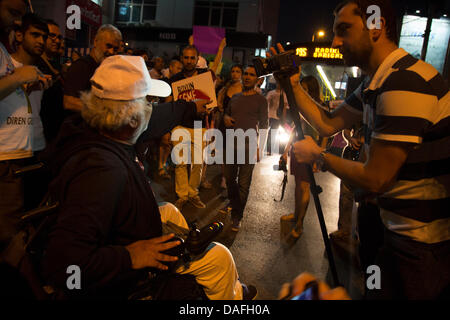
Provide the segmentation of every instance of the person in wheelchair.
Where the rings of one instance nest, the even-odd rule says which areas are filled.
[[[135,144],[141,134],[147,129],[162,134],[171,130],[182,117],[197,117],[206,112],[205,105],[208,101],[199,101],[188,103],[183,101],[154,105],[147,102],[146,96],[168,96],[171,88],[164,82],[151,79],[144,61],[140,56],[118,56],[106,57],[91,79],[92,85],[91,91],[82,93],[83,108],[80,115],[75,115],[65,121],[55,142],[47,152],[48,163],[55,177],[49,189],[60,205],[55,224],[49,233],[41,266],[41,272],[46,284],[63,291],[68,297],[95,298],[127,298],[139,282],[146,279],[150,270],[168,270],[166,263],[176,261],[177,257],[162,252],[175,247],[180,241],[170,241],[174,234],[163,234],[163,224],[170,222],[187,229],[187,223],[177,208],[170,203],[159,208],[150,185],[136,155]],[[241,284],[232,255],[228,249],[221,244],[213,242],[201,257],[193,260],[187,265],[179,264],[175,269],[175,273],[193,275],[209,299],[215,300],[252,298],[256,295],[255,288]],[[66,272],[70,266],[79,266],[81,289],[69,290],[67,284],[70,275]]]

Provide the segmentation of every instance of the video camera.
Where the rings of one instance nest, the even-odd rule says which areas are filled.
[[[294,50],[291,50],[278,54],[269,58],[262,58],[258,57],[252,60],[258,77],[265,76],[271,74],[275,72],[283,72],[295,74],[298,70],[301,63],[301,58],[297,55],[296,55]]]
[[[168,241],[181,241],[180,245],[177,246],[168,250],[163,251],[162,253],[169,255],[178,257],[186,263],[190,262],[194,257],[202,255],[215,237],[222,231],[224,226],[222,222],[214,222],[200,229],[197,228],[196,224],[193,224],[186,237],[181,234],[181,236],[177,231],[177,235]],[[171,271],[177,264],[177,262],[174,263],[170,262],[164,262],[169,268]],[[176,227],[172,224],[172,228]]]

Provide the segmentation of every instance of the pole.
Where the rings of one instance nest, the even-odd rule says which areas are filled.
[[[319,197],[320,189],[316,184],[311,165],[308,165],[307,171],[311,182],[310,185],[310,189],[313,197],[320,226],[325,247],[334,284],[336,286],[340,285],[334,258],[333,252],[332,252],[329,238],[327,230]],[[279,79],[281,87],[285,91],[290,108],[289,111],[294,122],[297,134],[299,140],[304,139],[304,135],[302,130],[300,117],[294,94],[290,82],[290,78],[291,74],[281,73],[276,77]]]

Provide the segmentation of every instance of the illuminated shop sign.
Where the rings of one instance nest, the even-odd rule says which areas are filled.
[[[343,59],[343,55],[339,52],[339,49],[332,48],[326,47],[319,47],[316,46],[312,47],[300,47],[296,48],[296,55],[297,55],[304,58],[323,59],[337,59],[341,60]]]

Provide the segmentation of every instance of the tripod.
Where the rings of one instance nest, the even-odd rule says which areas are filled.
[[[319,222],[325,247],[333,280],[335,287],[340,285],[336,268],[334,257],[332,252],[329,238],[327,230],[319,197],[319,193],[321,192],[321,188],[316,184],[312,169],[312,168],[309,164],[307,170],[310,181],[310,190],[313,196],[314,201]],[[290,115],[294,122],[298,140],[304,139],[304,134],[302,129],[300,117],[293,90],[290,81],[291,72],[277,72],[277,78],[280,83],[281,88],[285,91],[290,108],[289,109]]]

